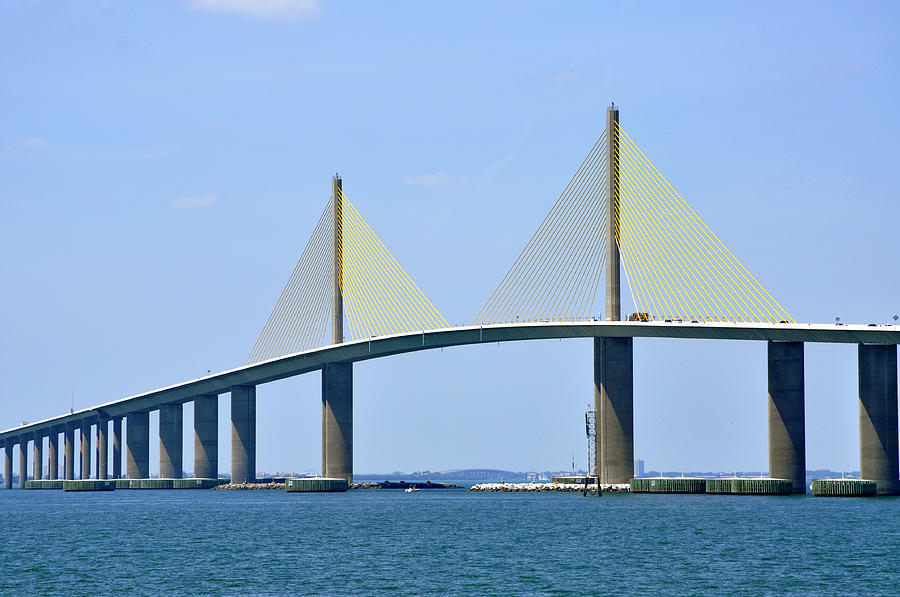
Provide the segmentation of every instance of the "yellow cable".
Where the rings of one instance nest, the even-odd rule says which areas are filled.
[[[512,321],[517,314],[521,321],[531,321],[539,318],[540,307],[546,299],[540,292],[553,284],[547,284],[547,261],[555,262],[561,250],[559,238],[564,242],[572,236],[567,234],[572,211],[578,211],[583,203],[582,189],[585,181],[591,178],[596,169],[599,152],[592,151],[593,155],[588,158],[570,182],[558,206],[558,210],[531,252],[533,256],[513,281],[509,288],[512,292],[498,302],[496,309],[497,317],[500,321]],[[574,207],[569,204],[575,202]]]
[[[430,324],[434,326],[441,324],[447,326],[448,324],[406,273],[399,265],[384,245],[356,211],[356,213],[365,226],[366,234],[374,240],[376,249],[382,255],[386,270],[392,273],[393,287],[409,301],[408,312],[415,314],[419,321],[425,324],[430,320]],[[407,331],[421,328],[415,327]],[[414,319],[407,320],[412,323]]]
[[[657,191],[658,181],[655,180],[651,173],[644,171],[648,178],[646,179],[648,183],[652,183],[650,187],[658,198],[662,201],[664,205],[670,205],[670,201],[666,198],[665,193],[662,194],[658,191],[665,191],[660,186]],[[732,292],[728,291],[723,295],[725,299],[731,306],[739,311],[745,311],[738,303],[745,302]],[[634,144],[627,138],[627,134],[623,130],[622,132],[626,139],[626,149],[633,158],[638,159],[628,148],[629,145],[634,146]],[[711,279],[715,281],[720,282],[723,288],[729,288],[730,286],[717,276],[713,276]],[[699,254],[703,260],[709,262],[705,255],[704,251],[701,249]],[[684,228],[683,221],[681,220],[682,224],[679,224],[685,232],[689,232]],[[719,268],[711,263],[717,272]],[[737,303],[733,302],[728,295],[730,295]],[[698,249],[696,243],[690,243]],[[682,238],[687,242],[687,238],[682,235]],[[677,220],[672,220],[670,217],[670,221],[679,221]],[[731,309],[726,309],[730,313]],[[637,166],[640,166],[639,161]],[[636,146],[634,148],[639,150]],[[668,208],[666,209],[671,213]]]
[[[592,223],[595,219],[592,213],[591,207],[594,201],[589,189],[586,185],[581,185],[576,196],[577,205],[573,210],[575,214],[570,214],[570,223],[573,216],[575,229],[566,238],[564,247],[557,245],[547,268],[554,274],[554,283],[550,289],[549,295],[545,293],[542,301],[537,307],[536,315],[539,320],[552,318],[553,309],[561,292],[568,293],[568,282],[574,269],[573,264],[580,264],[580,257],[584,242],[590,235],[585,232],[593,228]],[[585,180],[589,183],[590,179]]]
[[[769,305],[760,305],[771,317],[771,321],[777,321],[777,317],[769,310],[768,306],[770,306],[780,311],[782,315],[790,317],[766,291],[752,275],[731,253],[727,248],[693,211],[690,207],[671,186],[665,179],[646,158],[636,145],[634,146],[647,162],[650,167],[672,192],[675,198],[692,214],[694,219],[704,228],[708,236],[715,240],[715,244],[719,246],[730,257],[731,265],[726,266],[737,276],[742,277],[749,283],[751,279],[758,289],[762,291],[771,302],[764,297],[760,297]],[[744,273],[739,273],[735,271],[733,266],[737,266]],[[622,132],[627,138],[627,133]],[[750,279],[746,279],[748,275]]]
[[[691,236],[685,227],[684,221],[673,212],[657,187],[655,182],[644,169],[640,163],[634,162],[634,166],[649,178],[644,178],[648,189],[659,201],[653,201],[652,196],[650,199],[661,212],[663,217],[673,224],[675,233],[681,238],[681,246],[694,256],[693,260],[701,270],[693,270],[704,283],[710,295],[710,299],[722,291],[718,289],[719,279],[712,275],[707,263],[712,265],[703,253],[702,249],[697,253],[699,248],[695,242],[689,241],[685,234]],[[719,313],[723,319],[735,318],[735,314],[727,307],[719,305]],[[733,309],[740,310],[739,306],[734,303],[730,298],[738,299],[727,292],[722,296]],[[715,290],[709,286],[710,280],[718,284]],[[626,143],[626,151],[633,158],[633,154]],[[727,318],[721,310],[723,307],[728,314]],[[727,285],[722,284],[722,289],[727,289]]]
[[[665,242],[665,238],[660,233],[661,225],[651,212],[639,189],[635,185],[631,171],[626,168],[622,170],[626,173],[625,178],[635,200],[642,209],[642,221],[647,222],[644,227],[653,251],[654,258],[660,265],[661,274],[665,277],[670,288],[674,290],[679,303],[686,313],[690,314],[692,318],[696,318],[701,309],[689,292],[690,288],[683,278],[683,273],[673,261],[677,261]],[[685,293],[685,287],[689,289]]]
[[[707,304],[704,299],[702,293],[697,292],[695,285],[698,280],[693,276],[688,280],[690,270],[679,249],[671,240],[671,235],[663,217],[656,209],[647,193],[643,183],[640,179],[639,173],[634,170],[633,165],[626,156],[624,161],[626,165],[625,170],[632,186],[632,190],[639,195],[639,199],[648,211],[649,219],[656,224],[656,228],[659,232],[654,234],[660,247],[669,257],[667,261],[674,271],[668,275],[679,285],[687,290],[681,293],[683,297],[690,301],[697,310],[697,315],[704,314],[699,318],[712,318]],[[678,275],[679,280],[674,278],[674,274]]]
[[[728,285],[736,294],[732,295],[750,311],[758,315],[758,312],[751,306],[754,302],[750,295],[746,291],[746,287],[740,284],[736,278],[727,271],[728,265],[719,258],[720,251],[715,250],[708,246],[707,242],[701,238],[700,239],[703,244],[707,244],[708,248],[712,251],[712,257],[720,264],[726,268],[721,270],[717,265],[717,270],[726,277],[719,278]],[[643,156],[643,160],[656,174],[650,173],[655,178],[660,178],[661,175],[657,176],[658,172],[642,153],[638,147],[631,142],[631,145]],[[699,230],[692,219],[688,219],[690,226],[699,232]],[[690,209],[677,194],[673,188],[674,196]],[[695,218],[700,224],[706,228],[704,224],[694,214]],[[680,206],[675,205],[676,209],[684,213]],[[661,180],[671,189],[671,187],[665,179]],[[627,138],[627,133],[622,132]],[[736,287],[734,283],[739,283]],[[719,241],[717,244],[722,245]],[[684,215],[687,216],[686,212]]]
[[[662,319],[667,318],[667,314],[657,293],[653,293],[653,287],[646,270],[647,265],[644,261],[645,257],[642,251],[638,246],[631,227],[628,223],[633,218],[630,214],[630,203],[626,199],[623,203],[625,209],[620,216],[622,238],[624,242],[620,243],[622,255],[633,263],[633,271],[637,273],[636,280],[640,295],[642,295],[642,304],[650,305],[646,312],[661,316],[655,318]]]
[[[660,261],[650,232],[645,224],[640,202],[629,187],[624,187],[620,196],[627,207],[627,213],[630,217],[628,224],[633,232],[635,240],[644,264],[645,270],[655,294],[660,298],[661,306],[668,318],[683,318],[688,310],[679,298],[673,283],[665,273]]]
[[[386,283],[383,288],[384,292],[389,292],[392,298],[391,303],[395,306],[398,319],[405,331],[412,331],[436,326],[436,321],[427,322],[430,317],[425,306],[419,301],[420,297],[430,304],[393,258],[361,216],[356,212],[363,224],[367,243],[380,263]],[[407,279],[414,288],[416,292],[406,284]]]
[[[436,327],[439,320],[446,326],[446,322],[412,281],[399,266],[356,209],[344,196],[354,218],[358,220],[358,228],[366,254],[375,264],[374,273],[380,284],[384,312],[391,315],[390,320],[394,330],[407,331]]]
[[[637,291],[637,299],[632,298],[636,308],[641,312],[651,313],[651,309],[647,309],[647,302],[643,293],[643,280],[639,278],[640,273],[640,269],[636,262],[636,257],[633,253],[635,249],[632,242],[630,228],[627,226],[623,225],[620,231],[620,252],[625,268],[632,272],[633,276],[626,276],[630,280],[634,279],[634,287]]]
[[[542,315],[551,320],[568,320],[572,301],[576,300],[580,293],[579,289],[584,278],[585,268],[589,271],[589,267],[592,251],[591,234],[585,233],[572,237],[578,239],[573,253],[569,255],[568,263],[563,265],[562,277],[558,291],[553,293]],[[585,222],[580,230],[589,232],[598,228],[603,214],[591,208],[595,202],[595,186],[585,189]],[[561,301],[556,299],[557,294],[561,294]]]
[[[362,299],[361,303],[364,307],[364,319],[366,323],[366,333],[368,337],[392,334],[388,315],[376,294],[379,282],[377,270],[377,265],[363,241],[359,223],[354,218],[351,211],[347,221],[350,229],[354,245],[358,246],[357,259],[360,266],[358,279],[359,283],[359,292]]]
[[[302,254],[295,271],[296,279],[293,284],[289,281],[290,290],[286,287],[282,297],[286,299],[279,309],[276,303],[277,319],[269,332],[269,339],[262,348],[260,353],[269,356],[276,356],[272,353],[285,354],[289,347],[289,340],[286,336],[287,330],[291,328],[291,321],[298,319],[287,317],[297,310],[298,302],[303,300],[315,285],[308,282],[309,276],[299,272],[313,267],[311,274],[316,277],[324,272],[325,264],[321,263],[316,264],[316,259],[317,248],[323,245],[326,240],[324,221],[328,212],[323,212],[319,223],[305,249],[306,260]],[[296,290],[306,283],[306,287],[299,296]],[[301,317],[302,322],[310,319]]]
[[[629,228],[632,232],[632,238],[635,242],[645,267],[645,271],[655,295],[660,301],[662,309],[668,318],[675,319],[678,312],[674,305],[676,301],[665,285],[661,284],[655,262],[652,258],[652,254],[638,216],[638,211],[631,199],[631,195],[627,191],[622,194],[620,186],[620,205],[624,204],[626,208],[625,215],[631,217],[629,221]],[[620,222],[622,217],[620,209]],[[620,224],[620,229],[624,228]]]
[[[584,160],[529,241],[501,282],[475,317],[475,323],[490,323],[497,322],[502,316],[502,310],[511,288],[516,288],[513,284],[523,270],[528,268],[529,260],[537,247],[541,246],[543,238],[563,212],[564,201],[569,197],[573,186],[584,174],[587,165],[595,161],[598,150],[602,148],[602,142],[605,138],[605,131],[598,139]]]

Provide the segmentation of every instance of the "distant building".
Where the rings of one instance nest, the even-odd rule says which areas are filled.
[[[634,460],[634,477],[637,478],[643,477],[645,472],[645,463],[642,459]]]

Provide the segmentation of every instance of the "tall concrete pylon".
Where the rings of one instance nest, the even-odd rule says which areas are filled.
[[[606,195],[607,199],[607,226],[606,251],[605,320],[610,321],[617,321],[621,319],[620,306],[620,256],[617,236],[619,220],[619,133],[618,129],[619,115],[619,109],[613,103],[606,111],[607,159],[608,170]]]
[[[633,476],[634,447],[633,434],[633,338],[594,337],[594,408],[599,417],[595,438],[595,459],[594,468],[602,483],[628,483]],[[620,261],[617,234],[619,218],[619,110],[613,103],[606,111],[607,151],[607,245],[605,271],[606,275],[606,307],[605,318],[608,322],[621,320],[620,293]]]
[[[338,363],[324,363],[322,371],[322,473],[324,477],[344,478],[352,483],[353,467],[353,441],[352,432],[353,370],[352,363]],[[332,180],[332,344],[343,343],[343,280],[342,179],[336,174]]]
[[[332,327],[332,344],[339,344],[343,342],[343,315],[342,284],[343,267],[342,234],[342,179],[336,174],[332,179]]]

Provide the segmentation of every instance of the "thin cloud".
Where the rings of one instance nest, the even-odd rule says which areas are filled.
[[[0,139],[0,159],[13,159],[20,158],[33,159],[38,157],[43,158],[53,155],[55,149],[47,139],[39,137],[31,137],[23,139],[11,140],[4,141]]]
[[[174,210],[197,209],[209,208],[216,204],[218,200],[217,194],[204,194],[206,195],[188,196],[180,197],[170,202],[168,207]]]
[[[539,111],[538,113],[528,118],[523,127],[519,142],[511,151],[498,161],[491,165],[485,170],[484,175],[487,178],[492,178],[495,176],[513,160],[525,145],[529,138],[535,122],[541,114]]]
[[[446,186],[456,184],[461,184],[469,182],[469,178],[455,178],[448,175],[442,170],[436,171],[438,172],[415,176],[405,177],[401,179],[402,184],[406,185],[421,186]]]
[[[581,70],[573,68],[568,68],[556,72],[549,75],[549,79],[558,85],[563,85],[577,82],[581,80],[585,77],[585,73]]]
[[[320,0],[188,0],[185,6],[191,10],[214,13],[223,13],[236,15],[259,20],[284,21],[298,21],[311,19],[317,17],[320,13]]]
[[[813,74],[822,77],[840,77],[856,75],[861,73],[866,70],[866,64],[859,60],[843,59],[826,62],[821,62],[814,65],[812,69]]]
[[[49,141],[46,139],[38,137],[33,137],[25,139],[23,145],[26,149],[35,150],[43,150],[49,148]]]

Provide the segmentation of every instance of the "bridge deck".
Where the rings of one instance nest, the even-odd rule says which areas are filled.
[[[319,348],[264,361],[124,398],[0,432],[0,441],[36,433],[47,434],[61,430],[66,423],[77,423],[92,416],[119,417],[129,413],[156,410],[161,404],[190,402],[197,395],[227,393],[235,385],[257,385],[318,370],[325,362],[353,362],[423,350],[472,344],[526,340],[598,337],[602,336],[697,339],[885,344],[900,344],[900,326],[881,326],[814,324],[731,323],[717,322],[633,322],[578,321],[504,324],[450,328],[378,337]]]

